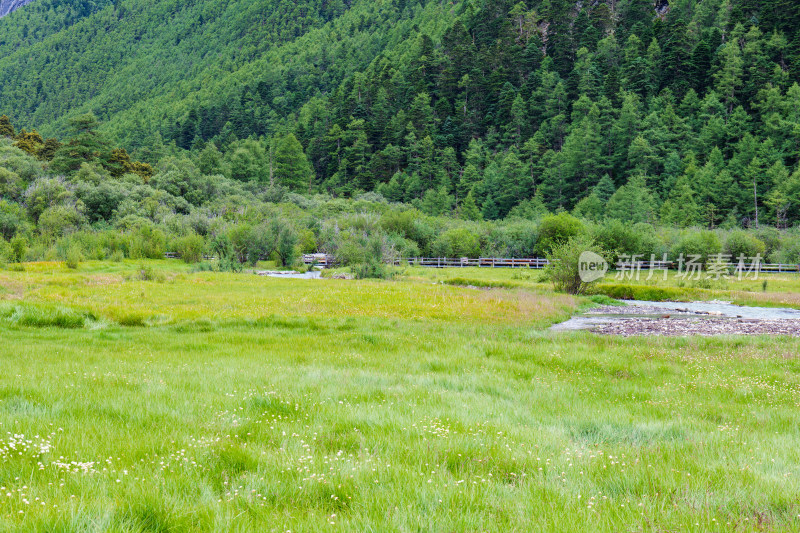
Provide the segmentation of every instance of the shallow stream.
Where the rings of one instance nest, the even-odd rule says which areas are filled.
[[[577,315],[562,323],[552,326],[552,331],[572,331],[593,329],[601,326],[618,323],[632,318],[659,319],[703,318],[708,319],[786,320],[800,320],[800,310],[782,308],[748,307],[735,305],[729,302],[712,301],[704,302],[669,302],[627,301],[621,306],[606,306],[596,309],[591,309],[581,315]]]

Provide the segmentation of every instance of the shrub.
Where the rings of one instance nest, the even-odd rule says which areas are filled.
[[[318,248],[316,237],[313,231],[309,229],[302,229],[298,235],[298,247],[301,254],[312,254],[316,252]]]
[[[41,214],[38,221],[39,231],[44,235],[48,235],[54,237],[58,237],[78,228],[83,222],[82,216],[75,207],[59,205],[45,209]]]
[[[196,234],[192,234],[180,238],[175,241],[175,250],[180,256],[185,263],[196,263],[201,259],[205,249],[205,242],[202,237]]]
[[[585,232],[584,227],[580,220],[567,213],[561,213],[556,215],[551,215],[543,218],[539,227],[539,238],[536,248],[537,254],[542,254],[546,255],[550,253],[573,238]]]
[[[80,263],[83,259],[80,249],[76,246],[72,246],[67,252],[65,262],[66,266],[70,269],[77,269]]]
[[[435,240],[436,232],[434,228],[428,223],[426,218],[418,212],[408,210],[403,212],[392,211],[384,214],[380,221],[380,226],[389,234],[395,234],[415,242],[421,250],[427,249],[431,243]]]
[[[166,280],[166,277],[164,273],[157,271],[151,266],[143,266],[139,266],[138,279],[142,281],[149,281],[162,282]]]
[[[651,226],[644,224],[628,225],[616,219],[612,219],[597,227],[592,231],[595,242],[601,247],[609,252],[609,259],[615,263],[623,256],[641,255],[643,260],[649,260],[651,254],[655,254],[656,240]]]
[[[10,241],[11,253],[11,258],[13,262],[19,263],[23,262],[26,256],[28,248],[28,244],[26,239],[21,236],[16,236]]]
[[[763,254],[765,258],[769,258],[778,252],[781,247],[781,232],[777,229],[773,227],[763,227],[757,231],[755,235],[760,241],[764,243],[765,247]]]
[[[579,267],[581,254],[590,251],[602,256],[607,255],[589,236],[577,236],[572,238],[565,243],[557,246],[548,255],[549,264],[546,270],[547,275],[557,291],[563,291],[572,294],[584,294],[589,285],[581,279]]]
[[[129,257],[136,259],[141,259],[145,258],[152,259],[160,259],[164,256],[166,245],[166,238],[164,234],[161,230],[149,225],[142,225],[133,231],[129,237],[128,241],[129,249]]]
[[[13,251],[12,253],[11,245],[4,239],[0,236],[0,263],[4,263],[12,259]]]
[[[22,229],[24,225],[24,219],[25,215],[21,206],[15,203],[9,202],[5,200],[0,200],[0,236],[6,239],[10,239]]]
[[[736,262],[741,255],[748,259],[759,255],[763,256],[766,250],[765,243],[750,233],[741,230],[730,233],[727,238],[725,244],[725,249],[726,253],[731,255],[733,262]]]
[[[475,233],[465,228],[446,230],[433,244],[432,250],[437,257],[463,257],[476,258],[480,256],[480,239]]]
[[[673,259],[677,260],[682,254],[685,260],[689,260],[693,256],[699,256],[699,261],[705,264],[709,262],[709,258],[712,258],[720,253],[722,249],[722,245],[716,234],[710,231],[699,231],[690,233],[682,237],[673,249],[671,254]]]
[[[352,267],[350,268],[356,279],[393,279],[397,273],[394,268],[381,262],[370,260]]]
[[[524,220],[519,220],[509,224],[504,227],[500,226],[495,229],[488,235],[487,239],[489,248],[493,248],[496,252],[487,250],[481,252],[485,255],[497,255],[505,257],[514,257],[518,258],[527,257],[534,257],[536,254],[536,246],[538,238],[538,228],[536,224],[530,221]]]

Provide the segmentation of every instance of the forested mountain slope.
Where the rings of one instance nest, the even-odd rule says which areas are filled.
[[[90,3],[50,0],[51,10],[41,5],[35,13],[0,26],[0,108],[21,123],[40,127],[46,134],[64,130],[63,117],[92,109],[113,128],[118,113],[139,117],[143,109],[153,111],[149,117],[158,120],[181,111],[183,98],[199,99],[208,90],[217,101],[228,98],[232,83],[268,84],[283,101],[273,104],[282,116],[294,110],[300,102],[281,93],[287,64],[293,66],[295,77],[315,77],[302,83],[307,90],[317,92],[336,87],[344,76],[368,64],[388,44],[402,40],[409,27],[403,21],[423,22],[422,6],[415,2],[369,2],[262,0],[213,0],[198,2],[128,0]],[[443,11],[436,6],[428,16],[444,23]],[[123,138],[136,136],[126,129],[118,133]],[[66,16],[80,5],[82,12]],[[43,27],[42,36],[29,37]]]
[[[194,152],[204,171],[246,180],[265,180],[276,140],[294,134],[315,171],[306,189],[344,196],[375,189],[391,200],[416,203],[435,215],[458,211],[465,203],[485,218],[533,217],[545,210],[570,209],[586,219],[614,218],[679,225],[792,224],[800,220],[800,85],[800,4],[786,0],[599,0],[584,3],[564,0],[433,2],[397,1],[310,2],[211,0],[194,2],[123,0],[78,11],[70,2],[42,0],[0,23],[0,113],[8,113],[19,126],[38,126],[46,134],[61,133],[68,117],[91,109],[102,119],[104,132],[152,163],[171,144]]]

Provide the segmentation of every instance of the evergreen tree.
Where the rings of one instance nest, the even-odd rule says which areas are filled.
[[[624,186],[620,187],[609,200],[607,207],[607,217],[629,223],[650,222],[655,222],[655,199],[647,187],[644,176],[632,176]]]
[[[294,135],[290,133],[284,137],[278,142],[275,150],[274,163],[274,172],[277,183],[292,190],[304,192],[308,190],[311,185],[312,172],[312,168],[303,150],[302,146]]]
[[[727,109],[728,113],[732,112],[735,106],[738,102],[738,92],[743,84],[743,62],[739,45],[738,40],[733,38],[724,44],[719,54],[722,67],[715,75],[716,85],[716,89],[722,97]],[[743,28],[739,27],[737,33],[741,32]]]
[[[477,221],[482,220],[481,212],[477,206],[472,192],[470,191],[459,207],[459,217],[464,220],[473,221]]]
[[[695,199],[695,194],[687,176],[683,175],[677,182],[671,191],[667,200],[662,206],[660,211],[662,223],[672,225],[679,227],[691,227],[701,222],[701,211]]]
[[[91,113],[75,117],[69,121],[70,139],[56,153],[50,167],[57,172],[70,173],[78,170],[83,163],[96,161],[107,162],[111,154],[110,145],[98,131],[99,123],[95,115]]]

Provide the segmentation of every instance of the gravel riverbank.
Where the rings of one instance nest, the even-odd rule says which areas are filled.
[[[640,336],[707,336],[730,335],[771,335],[800,336],[800,311],[789,309],[743,307],[724,302],[696,302],[690,303],[662,302],[630,302],[626,305],[597,307],[552,328],[555,331],[565,331],[586,330],[605,335],[615,335],[627,337]]]

